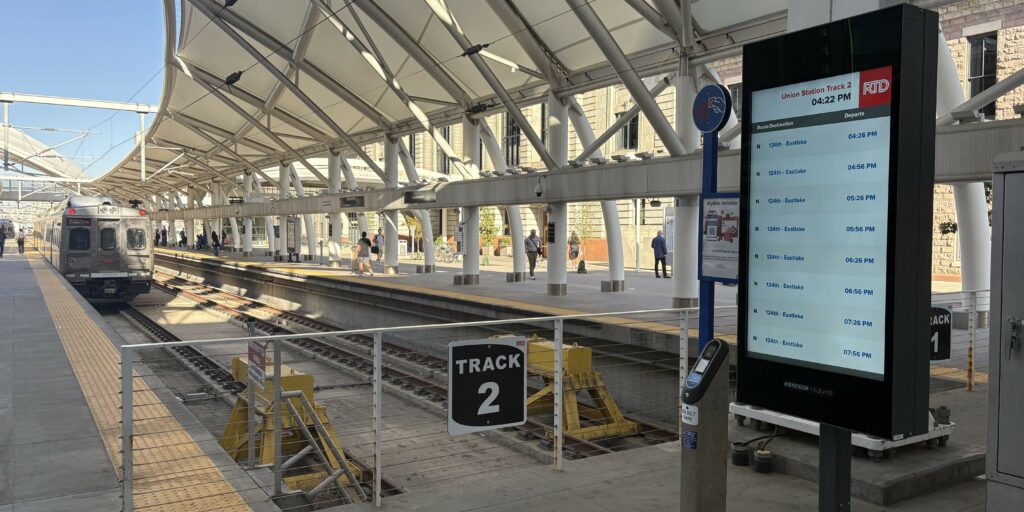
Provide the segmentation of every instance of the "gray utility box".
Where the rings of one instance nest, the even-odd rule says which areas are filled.
[[[987,487],[987,510],[991,512],[1017,510],[1024,501],[1024,345],[1024,264],[1024,158],[1024,152],[999,155],[994,165],[993,175],[992,272],[992,303],[991,307],[988,444],[986,465]]]

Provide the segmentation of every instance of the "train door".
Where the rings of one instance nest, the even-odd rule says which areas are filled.
[[[152,261],[150,257],[152,240],[147,229],[148,222],[144,220],[131,220],[125,222],[126,244],[123,252],[125,260],[124,263],[127,271],[132,275],[144,272],[148,274],[151,270]],[[169,238],[173,235],[169,234]]]
[[[102,219],[98,221],[97,229],[99,242],[97,249],[97,260],[94,268],[94,272],[105,274],[110,277],[121,277],[119,274],[124,272],[119,251],[121,244],[119,233],[119,221],[115,219],[106,220]]]

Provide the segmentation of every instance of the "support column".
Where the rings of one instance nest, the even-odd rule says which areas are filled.
[[[674,247],[669,248],[672,252],[673,307],[697,307],[699,303],[698,258],[699,236],[699,195],[675,197],[675,224],[673,236]],[[696,79],[691,73],[688,56],[683,56],[679,62],[679,73],[676,80],[675,124],[678,135],[683,146],[689,152],[695,151],[700,143],[700,134],[692,120],[692,107],[697,92]]]
[[[287,253],[287,216],[281,214],[278,218],[278,223],[279,227],[276,239],[274,256],[275,261],[283,261]],[[279,164],[278,172],[279,192],[279,199],[288,199],[290,186],[290,175],[289,164],[283,162]]]
[[[462,207],[463,221],[465,225],[465,234],[463,262],[463,272],[461,276],[456,276],[456,280],[460,277],[463,285],[472,285],[479,284],[480,238],[479,224],[480,226],[479,207]],[[455,284],[459,284],[457,280]]]
[[[329,255],[327,264],[331,267],[341,267],[341,240],[342,230],[341,213],[336,210],[328,214],[329,224],[328,249]],[[332,194],[336,194],[340,192],[341,184],[341,164],[342,156],[332,151],[328,151],[328,192]]]
[[[395,210],[388,210],[383,213],[385,218],[384,235],[385,239],[384,256],[385,274],[398,274],[398,220],[399,212]],[[386,188],[393,188],[397,186],[398,178],[398,148],[397,141],[386,135],[384,149],[385,173],[386,179],[384,184]]]
[[[195,249],[196,242],[195,223],[195,219],[185,219],[186,240],[187,238],[186,246],[190,249]],[[189,210],[193,210],[196,205],[193,187],[190,186],[186,188],[187,194],[186,199]]]
[[[237,217],[234,214],[229,217],[229,224],[232,230],[232,238],[231,251],[238,251],[241,244],[241,236],[239,232]],[[229,185],[225,185],[222,189],[222,196],[227,205],[229,202],[230,189]]]
[[[613,200],[601,201],[602,216],[604,224],[608,251],[609,281],[602,283],[601,291],[619,292],[624,291],[624,267],[623,244],[617,202]],[[579,104],[573,99],[569,111],[570,119],[583,147],[588,147],[597,140],[589,122]],[[593,156],[599,158],[603,157],[600,147],[594,151]]]
[[[421,209],[410,212],[416,217],[419,222],[423,238],[424,265],[417,265],[417,273],[431,273],[435,271],[436,267],[436,263],[432,224],[429,210],[425,209]],[[409,183],[417,183],[419,179],[418,171],[415,166],[415,162],[404,142],[398,138],[399,155]]]
[[[568,205],[564,202],[549,203],[550,212],[549,223],[554,223],[555,228],[554,243],[548,245],[548,295],[557,296],[567,295],[567,280],[566,263],[567,255]],[[555,162],[559,167],[568,165],[568,109],[566,104],[554,94],[549,93],[547,99],[547,120],[548,126],[547,139],[548,151]]]
[[[341,156],[341,170],[346,182],[346,184],[349,189],[353,189],[358,187],[358,183],[354,175],[354,173],[347,159]],[[365,232],[369,237],[368,226],[368,220],[365,212],[360,212],[357,214],[358,224],[358,230],[361,234]],[[350,243],[355,241],[350,240]]]
[[[264,216],[265,228],[265,238],[267,242],[267,249],[264,253],[264,255],[270,257],[274,256],[276,247],[274,233],[273,234],[274,220],[273,216]],[[254,184],[253,185],[253,190],[258,191],[262,193],[263,189],[258,175],[253,175]]]
[[[316,232],[314,221],[313,214],[303,214],[302,222],[305,227],[306,238],[307,254],[302,257],[307,261],[312,261],[317,253],[317,248],[318,236]],[[290,170],[297,197],[305,197],[304,187],[297,173],[295,166],[291,164]],[[297,251],[301,253],[301,240],[297,240]]]
[[[506,215],[509,222],[513,263],[513,271],[505,278],[514,282],[521,282],[526,280],[526,263],[525,240],[523,229],[520,205],[505,206]],[[480,130],[477,135],[482,139],[487,153],[495,170],[503,169],[507,167],[502,150],[489,126],[481,121],[478,126]],[[479,149],[479,144],[474,142],[473,146]]]
[[[244,231],[242,245],[242,253],[243,257],[248,257],[252,256],[253,250],[253,226],[254,222],[252,217],[243,217],[243,227]],[[243,178],[243,191],[244,201],[247,205],[250,201],[253,184],[253,178],[251,173],[247,172]]]

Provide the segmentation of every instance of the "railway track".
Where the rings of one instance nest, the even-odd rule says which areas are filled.
[[[247,388],[245,384],[234,380],[230,370],[196,348],[191,346],[163,347],[172,353],[175,358],[195,373],[205,375],[207,382],[221,388],[213,394],[220,397],[239,394]],[[118,313],[130,320],[133,324],[150,337],[158,346],[160,343],[185,341],[128,303],[117,303],[104,307],[105,312]],[[382,475],[382,492],[384,496],[396,495],[401,493],[400,487]],[[346,450],[346,457],[358,466],[370,478],[366,481],[372,481],[373,467],[361,461]]]
[[[185,298],[200,307],[242,323],[253,323],[257,332],[268,335],[291,334],[300,335],[290,341],[291,345],[312,355],[329,360],[353,371],[369,376],[373,370],[372,355],[373,339],[368,336],[354,335],[337,337],[345,346],[316,339],[302,338],[301,334],[342,330],[337,326],[300,315],[211,287],[157,272],[154,276],[154,285],[172,294]],[[381,345],[388,362],[381,372],[384,382],[443,407],[447,398],[447,387],[431,377],[446,377],[447,362],[443,359],[387,342]],[[641,426],[641,431],[635,435],[604,440],[591,441],[564,434],[564,455],[569,458],[584,458],[636,447],[662,443],[678,439],[676,433],[652,424],[630,418]],[[538,439],[549,449],[552,426],[530,418],[525,426],[513,428],[522,440]]]

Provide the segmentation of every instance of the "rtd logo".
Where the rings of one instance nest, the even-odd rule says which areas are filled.
[[[892,77],[892,66],[872,69],[860,72],[860,81],[861,85],[859,99],[859,107],[864,108],[883,105],[889,105],[891,101]]]
[[[883,79],[879,80],[876,80],[864,83],[863,86],[863,94],[870,94],[883,93],[889,90],[890,84],[889,80]]]

